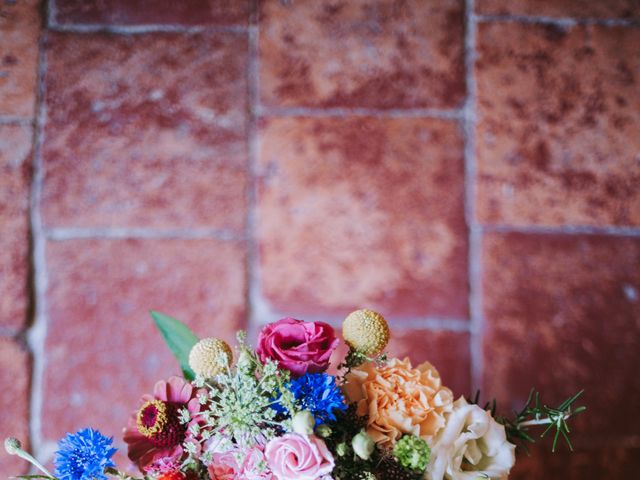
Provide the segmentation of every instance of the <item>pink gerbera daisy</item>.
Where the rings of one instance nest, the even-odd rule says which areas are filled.
[[[181,424],[179,417],[180,410],[187,408],[193,423],[196,414],[200,411],[200,404],[196,396],[197,392],[191,384],[179,377],[174,376],[167,381],[158,381],[154,388],[153,395],[144,395],[141,400],[141,406],[130,418],[124,432],[124,440],[128,445],[128,457],[145,473],[156,469],[161,470],[174,465],[179,465],[184,453],[182,446],[185,440],[189,440],[188,424]]]

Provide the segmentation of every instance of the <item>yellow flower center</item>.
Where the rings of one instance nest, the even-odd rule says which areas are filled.
[[[145,403],[138,412],[136,421],[138,430],[141,434],[148,438],[154,437],[154,436],[163,431],[168,422],[168,411],[166,403],[160,400],[152,400]]]

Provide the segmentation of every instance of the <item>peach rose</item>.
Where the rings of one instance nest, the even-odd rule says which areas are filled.
[[[421,437],[431,444],[433,438],[445,424],[445,414],[452,411],[453,396],[451,391],[443,386],[437,370],[427,361],[416,368],[412,367],[409,359],[401,360],[394,358],[381,367],[369,362],[352,370],[346,377],[344,391],[349,403],[357,403],[357,413],[362,416],[368,415],[367,432],[376,443],[383,447],[392,447],[403,434],[413,434]]]

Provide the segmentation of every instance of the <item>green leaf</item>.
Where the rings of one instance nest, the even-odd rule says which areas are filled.
[[[156,325],[168,346],[180,364],[184,377],[188,380],[192,380],[196,377],[193,371],[189,366],[188,359],[191,349],[199,340],[197,336],[183,323],[171,317],[155,311],[151,311],[150,313]]]
[[[57,480],[53,477],[52,477],[45,475],[22,475],[18,476],[13,476],[8,478],[15,479],[24,479],[29,480],[34,479],[38,479]]]

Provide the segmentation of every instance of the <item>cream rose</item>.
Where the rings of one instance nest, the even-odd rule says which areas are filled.
[[[414,369],[408,359],[402,360],[395,358],[383,365],[378,366],[370,362],[352,370],[346,377],[344,391],[349,402],[357,404],[357,413],[362,416],[368,415],[367,433],[380,446],[391,448],[403,434],[413,434],[423,438],[430,443],[435,434],[445,426],[445,413],[452,410],[453,397],[451,391],[443,386],[437,370],[427,361]]]
[[[476,405],[471,405],[462,397],[454,402],[454,409],[447,417],[446,425],[435,438],[427,477],[431,480],[475,480],[479,477],[504,480],[508,475],[515,462],[515,446],[507,441],[504,427],[496,422],[489,413]]]

